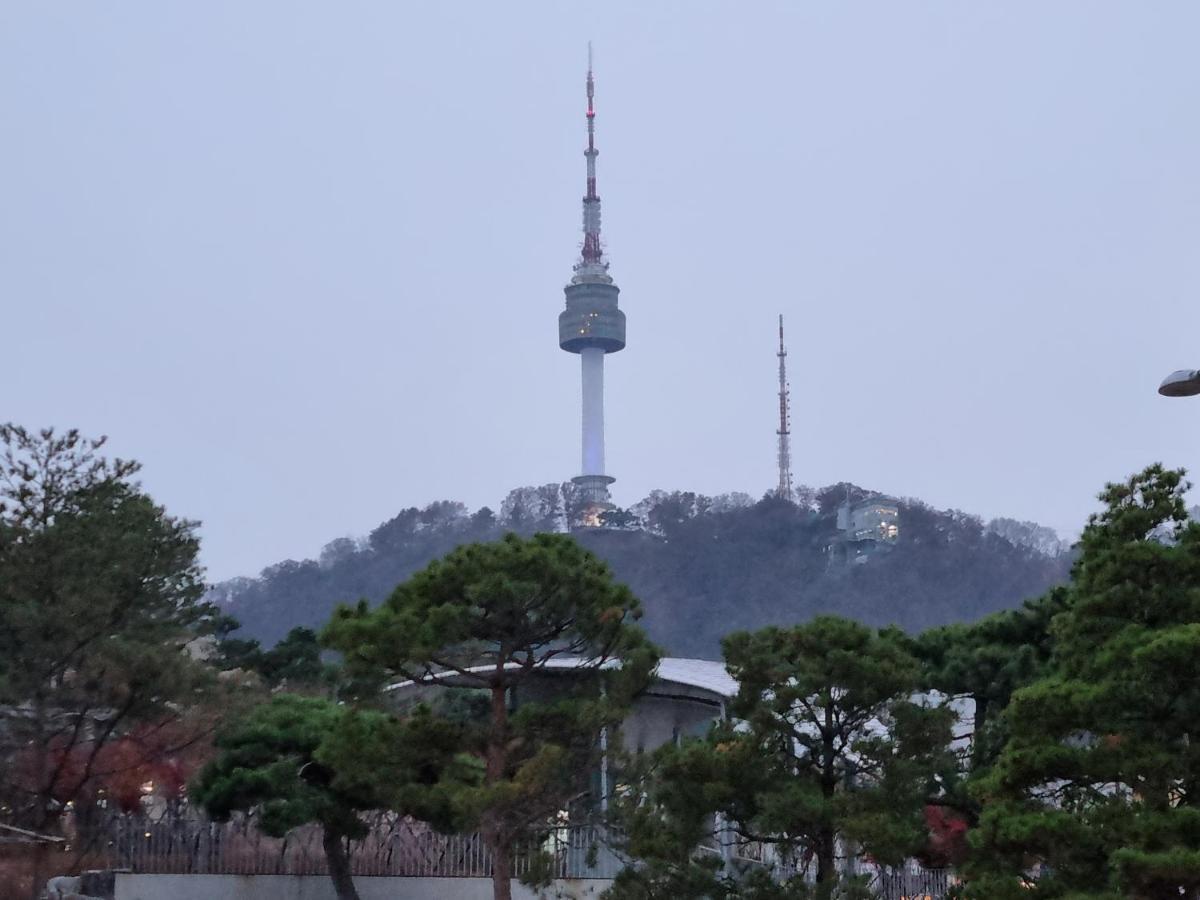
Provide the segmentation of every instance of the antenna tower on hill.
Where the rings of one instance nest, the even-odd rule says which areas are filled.
[[[790,464],[790,398],[786,372],[786,361],[787,353],[784,342],[783,314],[779,318],[779,349],[777,355],[779,362],[779,404],[778,453],[779,480],[777,490],[778,496],[784,499],[792,500],[792,478]]]

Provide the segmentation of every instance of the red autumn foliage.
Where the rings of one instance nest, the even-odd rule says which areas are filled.
[[[929,834],[928,843],[921,860],[926,867],[937,868],[958,865],[964,859],[968,849],[967,839],[968,823],[962,816],[950,808],[931,804],[924,807],[924,818]]]
[[[85,740],[70,744],[65,740],[51,741],[46,761],[46,780],[38,787],[48,790],[53,799],[64,805],[70,802],[84,806],[104,796],[124,812],[140,810],[143,796],[151,794],[168,801],[182,798],[188,781],[212,754],[207,728],[200,723],[173,721],[162,725],[141,725],[98,746],[94,742]],[[22,779],[30,789],[37,785],[38,754],[28,748],[15,762],[16,769],[25,773]]]

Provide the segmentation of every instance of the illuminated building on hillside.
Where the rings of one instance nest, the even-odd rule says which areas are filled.
[[[876,494],[852,503],[848,499],[838,508],[837,517],[838,538],[830,548],[833,557],[848,563],[864,564],[878,551],[890,549],[899,537],[900,519],[898,501],[891,497]]]

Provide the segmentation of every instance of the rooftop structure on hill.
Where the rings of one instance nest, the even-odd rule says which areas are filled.
[[[831,560],[845,563],[864,564],[876,553],[891,548],[899,537],[900,518],[898,500],[879,493],[853,502],[849,498],[838,508],[837,519],[838,537],[830,548]]]

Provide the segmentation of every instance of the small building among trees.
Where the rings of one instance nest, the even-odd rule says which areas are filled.
[[[900,528],[899,501],[887,495],[875,494],[854,502],[848,496],[837,512],[837,537],[830,548],[831,558],[835,561],[848,564],[865,564],[876,553],[890,549],[899,538]]]

